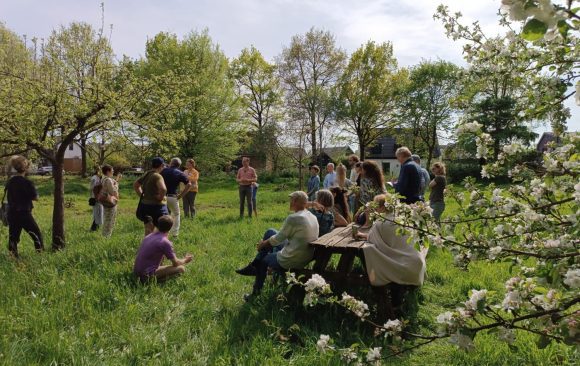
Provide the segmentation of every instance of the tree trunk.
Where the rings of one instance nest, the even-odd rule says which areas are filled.
[[[52,246],[53,250],[62,250],[65,246],[64,215],[64,179],[63,175],[64,159],[64,154],[57,153],[53,166],[54,192],[53,191],[54,199],[53,205],[52,232]]]
[[[365,159],[365,153],[366,145],[363,139],[359,136],[359,155],[360,161],[364,161]]]
[[[299,190],[303,190],[303,159],[301,158],[300,157],[298,166],[299,180]]]
[[[81,151],[81,176],[84,178],[88,177],[87,176],[87,154],[86,150],[87,140],[86,136],[84,136],[80,139]]]
[[[316,122],[315,118],[311,118],[311,127],[310,125],[311,131],[311,139],[312,155],[316,160],[317,156],[317,146],[316,141],[317,143],[316,128]]]

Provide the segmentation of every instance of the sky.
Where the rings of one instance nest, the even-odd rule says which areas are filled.
[[[104,24],[107,29],[112,25],[111,42],[118,57],[125,55],[135,58],[143,56],[146,40],[161,31],[170,32],[182,36],[192,31],[208,30],[211,37],[230,58],[236,57],[243,48],[253,45],[261,51],[265,58],[271,61],[289,44],[292,36],[305,33],[312,27],[328,30],[335,35],[337,45],[351,53],[368,40],[379,42],[392,41],[396,58],[401,66],[410,66],[425,60],[441,59],[464,65],[462,54],[462,44],[446,38],[441,22],[432,18],[438,5],[443,2],[454,12],[461,11],[465,24],[478,20],[486,34],[497,34],[502,32],[498,24],[497,13],[501,0],[275,0],[105,0]],[[0,21],[16,33],[28,37],[48,38],[52,30],[73,21],[83,21],[99,27],[101,23],[101,0],[0,0]],[[572,117],[568,122],[568,130],[580,131],[580,109],[570,97],[566,105],[572,110]],[[549,125],[536,129],[539,133],[549,130]]]

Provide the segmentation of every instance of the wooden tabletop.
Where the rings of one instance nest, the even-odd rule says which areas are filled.
[[[315,247],[328,249],[335,248],[349,248],[358,249],[363,247],[365,242],[364,240],[357,240],[353,239],[352,234],[352,224],[347,225],[349,226],[336,228],[329,233],[322,236],[309,244]]]

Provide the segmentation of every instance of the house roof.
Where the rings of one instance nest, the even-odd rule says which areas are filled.
[[[337,147],[332,147],[322,148],[321,150],[321,154],[325,154],[334,160],[337,158],[352,154],[355,152],[348,146],[335,146]]]

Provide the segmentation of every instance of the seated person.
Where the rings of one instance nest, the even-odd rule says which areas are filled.
[[[318,237],[322,236],[330,232],[334,229],[335,223],[335,217],[333,211],[334,201],[332,193],[328,190],[324,189],[318,191],[316,197],[316,201],[306,203],[306,208],[315,216],[318,222],[319,226],[319,232]]]
[[[419,286],[423,284],[426,267],[425,260],[426,250],[420,252],[415,249],[413,245],[407,242],[408,237],[399,235],[395,232],[399,226],[387,220],[376,220],[373,224],[369,234],[359,233],[358,237],[367,241],[363,248],[367,271],[370,282],[372,286],[383,286],[392,282],[401,285],[410,285]],[[387,218],[394,219],[393,213],[387,212],[385,205],[386,195],[377,195],[374,200],[378,206],[377,212],[382,214]]]
[[[335,220],[334,221],[334,227],[340,227],[347,226],[352,220],[350,214],[350,210],[348,202],[347,195],[348,191],[346,189],[339,187],[333,187],[329,190],[333,193],[334,201],[333,211]]]
[[[290,210],[294,212],[286,218],[280,231],[270,230],[258,244],[256,257],[244,268],[235,271],[239,274],[249,276],[256,276],[252,294],[244,296],[246,302],[261,292],[269,267],[276,271],[285,271],[292,268],[302,268],[312,260],[314,251],[308,243],[318,238],[319,225],[315,216],[306,209],[308,198],[305,192],[297,191],[290,194]],[[273,248],[278,249],[274,252]]]
[[[151,278],[156,277],[158,281],[162,281],[168,278],[185,272],[185,264],[191,262],[192,258],[191,254],[187,254],[184,258],[178,259],[174,253],[172,244],[167,237],[169,232],[173,225],[173,218],[167,214],[158,218],[158,230],[148,235],[144,238],[138,251],[134,265],[134,272],[142,281],[146,281]],[[164,256],[173,263],[170,265],[162,266]]]

